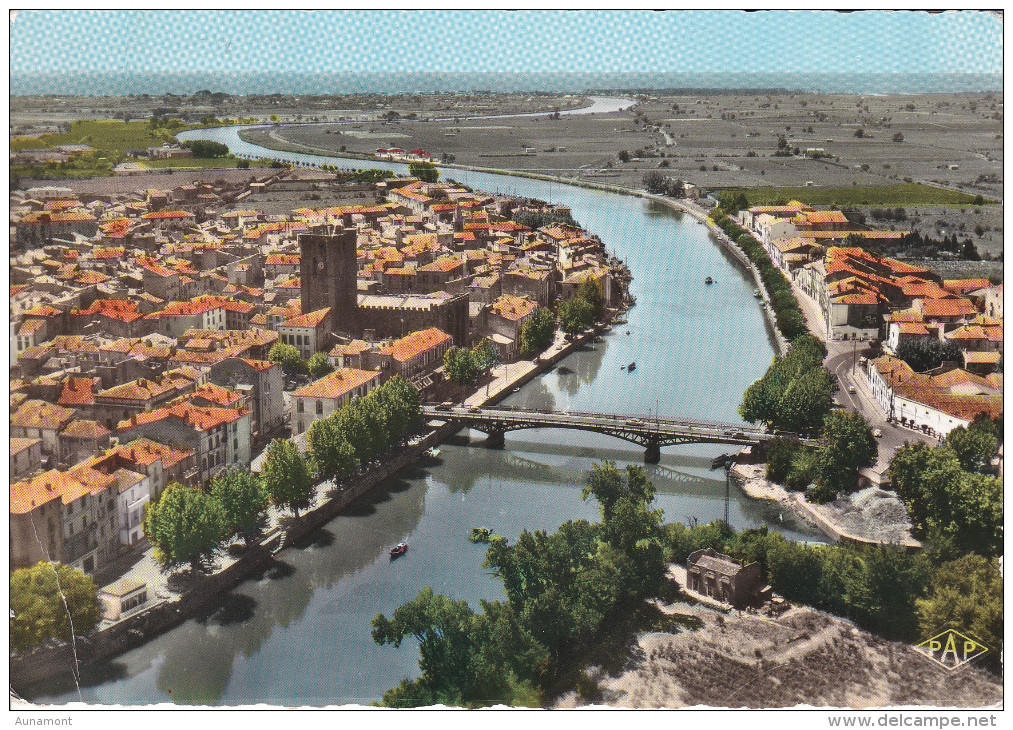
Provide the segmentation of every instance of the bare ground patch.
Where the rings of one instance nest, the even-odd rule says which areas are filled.
[[[1001,679],[971,667],[953,673],[937,666],[903,643],[888,641],[858,629],[851,622],[805,607],[796,607],[778,618],[732,612],[725,615],[698,605],[678,603],[659,606],[666,613],[697,616],[704,624],[698,629],[683,630],[679,633],[643,632],[629,649],[627,663],[621,672],[611,674],[596,666],[587,673],[599,685],[600,703],[621,707],[645,708],[698,706],[752,708],[793,707],[799,705],[858,708],[909,705],[976,707],[993,705],[1002,701]],[[586,702],[573,692],[559,699],[558,707],[580,706]]]

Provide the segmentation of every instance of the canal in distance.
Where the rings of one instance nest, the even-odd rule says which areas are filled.
[[[553,530],[569,519],[598,520],[597,505],[580,500],[583,479],[593,464],[611,458],[619,464],[642,463],[642,448],[614,438],[575,431],[543,430],[508,433],[504,450],[484,449],[479,432],[463,433],[440,448],[440,456],[407,469],[319,531],[305,544],[283,552],[276,566],[228,594],[211,612],[112,660],[82,669],[81,697],[87,703],[132,705],[168,702],[187,704],[318,706],[373,702],[403,678],[418,676],[418,643],[407,639],[399,649],[374,645],[369,622],[379,611],[388,615],[427,586],[477,608],[479,599],[503,599],[502,585],[481,567],[485,547],[468,542],[471,526],[488,526],[513,541],[523,529]],[[537,198],[570,206],[576,220],[628,263],[635,279],[630,290],[638,302],[623,324],[584,351],[574,353],[561,363],[573,373],[548,372],[511,394],[503,403],[523,407],[642,414],[740,422],[736,407],[745,388],[765,371],[775,351],[750,278],[700,223],[689,216],[638,198],[516,177],[447,169],[444,175],[480,190]],[[660,464],[645,467],[658,490],[657,503],[668,522],[708,521],[724,517],[724,471],[709,472],[711,458],[732,448],[715,444],[664,447]],[[794,539],[823,539],[770,504],[748,499],[732,487],[729,520],[736,529],[768,525]],[[240,141],[233,127],[186,133],[228,143],[234,153],[331,163],[344,167],[389,167],[384,164],[271,151]],[[27,690],[28,699],[43,703],[77,702],[79,696],[69,677]],[[411,546],[406,555],[391,563],[387,548],[403,540]],[[632,374],[621,367],[635,361]]]

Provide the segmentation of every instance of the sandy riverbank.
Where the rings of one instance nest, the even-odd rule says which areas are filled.
[[[806,501],[801,493],[788,491],[782,486],[771,482],[765,478],[766,464],[737,464],[731,469],[741,489],[749,497],[776,503],[817,528],[834,541],[858,544],[887,544],[898,545],[907,549],[919,549],[923,545],[911,535],[911,525],[904,506],[895,493],[871,487],[843,496],[828,504],[813,504]]]

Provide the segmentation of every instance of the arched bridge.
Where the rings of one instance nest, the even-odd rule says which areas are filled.
[[[815,443],[787,433],[768,433],[756,427],[740,424],[701,421],[689,419],[661,419],[640,415],[605,414],[569,411],[565,412],[523,409],[508,407],[474,407],[439,405],[425,405],[422,410],[424,419],[442,421],[481,431],[489,435],[487,443],[491,446],[503,446],[504,434],[509,431],[542,428],[560,428],[587,431],[613,436],[644,446],[646,463],[657,463],[660,459],[660,450],[663,446],[688,443],[719,443],[743,446],[759,444],[777,438],[793,438],[806,443]]]

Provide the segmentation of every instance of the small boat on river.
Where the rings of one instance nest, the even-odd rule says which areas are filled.
[[[635,362],[631,362],[627,367],[628,372],[632,372],[634,371],[636,367],[636,363]]]
[[[759,288],[755,288],[753,293],[754,297],[759,298],[757,299],[762,298],[762,294]]]
[[[714,281],[712,277],[711,276],[707,276],[705,280],[705,284],[710,285],[714,283]]]
[[[408,547],[405,542],[401,542],[395,546],[390,549],[390,557],[392,560],[397,558],[406,553]]]

